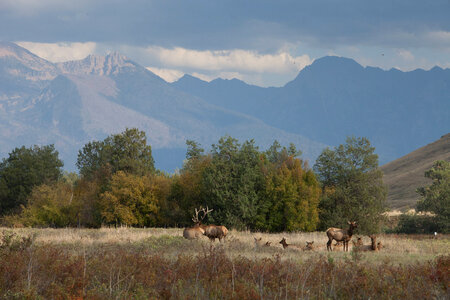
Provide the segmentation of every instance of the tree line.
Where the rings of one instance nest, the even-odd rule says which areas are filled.
[[[378,168],[378,158],[368,139],[351,137],[343,145],[323,150],[312,169],[301,157],[301,152],[292,144],[285,148],[276,141],[266,151],[261,151],[253,140],[241,142],[230,136],[224,136],[206,152],[196,141],[188,140],[186,158],[181,169],[171,175],[155,169],[151,146],[147,144],[145,133],[134,128],[112,135],[101,141],[88,142],[79,152],[77,162],[78,174],[63,172],[63,165],[53,145],[15,148],[0,164],[0,214],[3,224],[21,226],[41,226],[64,227],[68,226],[99,227],[103,225],[148,227],[161,226],[179,227],[192,225],[191,215],[196,207],[207,206],[214,209],[214,213],[208,215],[208,222],[221,224],[231,228],[274,232],[323,230],[331,226],[344,226],[348,220],[357,220],[361,232],[379,232],[383,213],[386,209],[386,188],[382,181],[382,174]]]

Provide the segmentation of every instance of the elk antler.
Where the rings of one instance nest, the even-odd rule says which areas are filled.
[[[200,210],[197,210],[197,208],[195,208],[195,214],[194,214],[192,219],[195,224],[200,223],[205,218],[207,214],[213,211],[213,209],[208,209],[208,207],[206,207],[206,209],[202,207],[200,207]],[[199,219],[198,215],[201,211],[203,215],[199,221]]]

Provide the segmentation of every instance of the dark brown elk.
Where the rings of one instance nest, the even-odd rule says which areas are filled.
[[[329,240],[327,243],[327,250],[329,251],[333,251],[332,246],[331,248],[332,241],[333,239],[337,241],[342,241],[343,243],[343,247],[344,251],[348,251],[348,242],[350,241],[353,234],[353,230],[358,227],[357,226],[356,222],[352,222],[348,221],[349,227],[348,231],[343,229],[337,228],[329,228],[326,232],[327,235]]]
[[[183,232],[183,237],[191,240],[200,238],[201,236],[205,234],[205,228],[206,226],[202,224],[203,219],[205,218],[208,213],[212,211],[212,208],[211,210],[200,207],[200,211],[195,208],[195,214],[194,214],[192,219],[195,225],[192,227],[185,228]],[[202,213],[201,219],[199,219],[199,213]]]
[[[220,241],[225,238],[228,233],[228,229],[224,226],[220,225],[208,225],[204,227],[204,235],[208,237],[210,240],[210,241],[214,242],[217,237]]]

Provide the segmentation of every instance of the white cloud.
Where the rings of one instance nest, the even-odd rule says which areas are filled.
[[[410,51],[403,49],[399,49],[396,54],[404,60],[409,61],[413,61],[415,57],[414,56]]]
[[[177,80],[183,76],[185,74],[182,71],[173,69],[168,69],[152,67],[147,67],[147,69],[165,80],[165,81],[169,82],[173,82]]]
[[[80,43],[45,43],[23,42],[17,42],[17,44],[25,48],[40,57],[53,62],[60,62],[72,60],[77,60],[82,59],[89,55],[94,53],[96,49],[96,43],[92,42]]]
[[[295,57],[286,52],[279,52],[275,54],[260,54],[255,51],[243,50],[239,49],[233,50],[221,50],[213,51],[207,50],[203,51],[187,49],[179,47],[171,49],[153,46],[147,48],[147,54],[157,59],[161,64],[177,68],[186,68],[199,70],[228,72],[275,73],[288,73],[297,72],[313,62],[308,55],[304,55]]]

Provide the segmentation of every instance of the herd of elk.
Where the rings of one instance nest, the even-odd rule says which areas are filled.
[[[349,226],[349,230],[345,230],[338,228],[331,228],[327,229],[326,233],[328,237],[329,241],[327,243],[327,250],[329,251],[333,251],[332,247],[331,246],[333,239],[337,241],[338,242],[343,242],[343,249],[344,251],[348,251],[348,244],[353,234],[353,230],[357,228],[357,226],[356,222],[352,222],[348,221]]]
[[[200,207],[200,211],[195,208],[195,213],[193,216],[192,221],[194,222],[194,226],[192,227],[185,228],[183,232],[183,237],[187,239],[197,239],[203,235],[207,236],[213,242],[217,237],[221,242],[224,237],[225,238],[228,233],[228,229],[224,226],[218,225],[220,226],[214,225],[206,225],[202,224],[203,219],[205,218],[207,214],[214,210],[212,209],[204,208]],[[202,215],[199,220],[199,213],[202,213]]]

